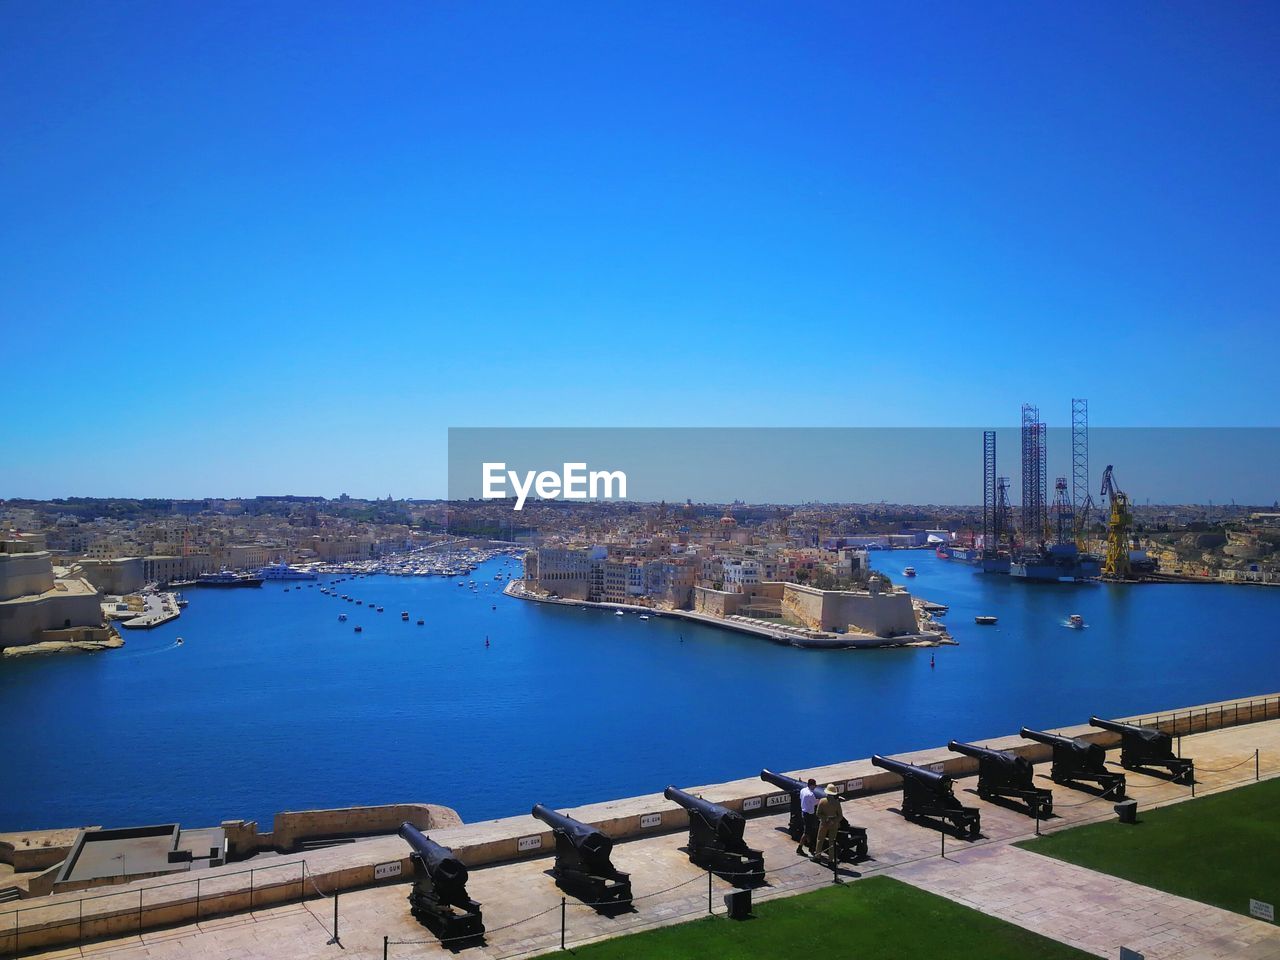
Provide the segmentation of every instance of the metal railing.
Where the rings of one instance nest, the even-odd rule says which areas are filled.
[[[585,931],[570,919],[575,908],[591,915],[600,905],[563,897],[538,912],[487,930],[483,935],[446,939],[438,937],[408,938],[383,935],[382,960],[397,960],[441,954],[442,950],[453,950],[465,944],[484,944],[490,956],[505,960],[555,952],[557,944],[564,951],[605,938],[627,935],[712,915],[724,916],[715,906],[713,896],[735,889],[729,884],[714,885],[714,879],[733,875],[703,871],[666,888],[633,897],[638,902],[704,881],[707,885],[671,904],[668,900],[668,910],[620,912],[606,931],[596,925]],[[757,903],[811,891],[852,880],[880,875],[892,876],[896,869],[940,858],[946,860],[975,848],[1032,840],[1041,834],[1041,819],[1036,817],[1033,829],[1017,828],[996,835],[983,833],[976,839],[948,845],[946,829],[939,830],[940,850],[888,859],[868,858],[859,862],[836,865],[804,858],[764,871],[770,883],[754,888],[753,899]],[[1055,804],[1055,810],[1099,804],[1096,812],[1056,823],[1050,833],[1113,819],[1115,798],[1104,794],[1067,804]],[[1264,771],[1257,764],[1259,754],[1255,751],[1223,772],[1251,763],[1254,767],[1239,778],[1213,784],[1210,795],[1259,781],[1263,771],[1269,778],[1280,775],[1280,767],[1270,766]],[[560,922],[540,925],[514,936],[508,931],[535,922],[558,909]],[[796,868],[817,868],[813,874],[797,881],[772,882]],[[1147,804],[1151,810],[1182,798],[1166,797]],[[1163,780],[1148,787],[1175,786]],[[499,931],[508,935],[486,939]]]
[[[1270,696],[1204,707],[1199,707],[1148,716],[1133,721],[1136,725],[1152,727],[1175,736],[1181,736],[1280,718],[1280,696]]]
[[[290,860],[226,873],[192,877],[139,887],[135,890],[101,893],[53,903],[40,903],[0,912],[0,955],[18,956],[23,949],[49,949],[78,945],[94,939],[141,932],[146,929],[204,920],[219,915],[245,911],[244,905],[218,907],[218,901],[248,897],[248,911],[255,909],[261,896],[270,891],[297,887],[297,896],[270,897],[270,905],[306,900],[307,864],[305,860]],[[260,885],[256,882],[257,874],[281,870],[287,867],[300,867],[299,877],[280,881],[276,880]],[[155,898],[155,891],[171,890],[177,887],[193,888],[194,898]],[[212,890],[208,888],[246,874],[250,875],[248,887]],[[37,921],[24,928],[22,921],[23,914],[31,915],[35,911],[66,915]],[[86,912],[85,905],[113,899],[122,902],[119,908]],[[49,939],[46,932],[70,926],[78,928],[74,937]],[[146,913],[161,909],[167,914],[163,921],[148,923]],[[177,917],[172,914],[187,904],[192,904],[190,915]],[[137,920],[122,930],[116,921],[133,916]],[[311,880],[317,896],[324,895]],[[25,948],[22,942],[24,935],[29,939]]]

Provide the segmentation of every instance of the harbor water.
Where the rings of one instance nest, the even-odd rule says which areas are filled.
[[[15,658],[0,663],[0,725],[4,746],[0,796],[0,831],[80,825],[122,826],[175,821],[198,827],[231,818],[257,819],[264,830],[278,810],[414,801],[446,803],[470,821],[525,812],[535,801],[558,807],[754,775],[762,768],[787,769],[1017,732],[1018,726],[1052,727],[1086,721],[1089,714],[1126,715],[1280,690],[1275,624],[1280,621],[1280,589],[1216,585],[1044,585],[1012,582],[921,551],[873,553],[874,564],[921,597],[946,604],[958,647],[809,652],[678,619],[531,603],[504,596],[494,574],[519,571],[500,557],[474,571],[475,590],[454,579],[370,576],[338,585],[364,606],[323,595],[317,584],[269,582],[259,589],[192,589],[181,619],[150,631],[128,631],[125,648],[100,654]],[[1082,614],[1086,630],[1064,625],[1072,613]],[[973,624],[984,613],[999,616],[994,627]]]

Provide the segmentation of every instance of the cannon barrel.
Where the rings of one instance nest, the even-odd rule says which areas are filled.
[[[722,806],[695,796],[673,786],[668,786],[664,792],[664,796],[700,817],[710,829],[723,839],[741,841],[744,835],[746,822],[741,814]]]
[[[1094,716],[1090,718],[1090,725],[1106,730],[1124,735],[1136,736],[1147,741],[1156,741],[1168,736],[1156,729],[1107,720]]]
[[[555,811],[541,804],[535,804],[531,811],[533,816],[551,826],[553,830],[564,835],[574,847],[590,856],[608,858],[613,850],[613,841],[594,827]]]
[[[457,859],[452,850],[433,841],[412,824],[406,821],[401,824],[399,835],[408,842],[420,859],[424,867],[433,878],[442,883],[453,885],[465,885],[469,874],[466,867]]]
[[[897,774],[905,780],[910,779],[928,783],[933,786],[938,787],[951,784],[951,778],[945,774],[934,771],[927,768],[877,755],[872,755],[871,764]]]
[[[976,759],[993,761],[1007,765],[1017,765],[1017,761],[1022,759],[1019,755],[1006,751],[998,750],[952,740],[948,745],[949,750],[969,756]]]
[[[1091,758],[1096,763],[1100,764],[1105,762],[1106,749],[1100,745],[1087,740],[1023,728],[1019,731],[1022,737],[1058,748],[1068,750],[1070,754],[1080,758]]]
[[[1075,749],[1079,748],[1080,744],[1073,738],[1057,734],[1033,730],[1022,726],[1020,730],[1021,737],[1049,745]]]
[[[761,779],[780,789],[793,793],[799,792],[806,785],[801,781],[783,774],[775,773],[767,769],[763,769],[760,774]]]

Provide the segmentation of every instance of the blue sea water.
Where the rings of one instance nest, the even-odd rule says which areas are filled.
[[[258,819],[265,830],[277,810],[412,801],[443,802],[469,821],[526,812],[534,801],[563,806],[753,775],[763,766],[786,769],[1016,732],[1020,725],[1048,727],[1086,721],[1090,713],[1118,716],[1280,690],[1275,624],[1280,623],[1280,590],[1262,587],[1058,585],[1019,584],[914,550],[876,555],[877,565],[920,596],[948,604],[957,647],[829,652],[803,651],[692,623],[530,603],[502,596],[494,572],[517,570],[497,559],[475,571],[476,592],[451,580],[375,576],[341,584],[339,591],[386,607],[382,615],[292,584],[269,583],[260,589],[192,589],[182,619],[150,632],[128,631],[125,648],[100,654],[15,659],[0,663],[0,831],[92,824],[116,826],[175,821],[198,827],[230,818]],[[1081,613],[1090,627],[1077,632],[1062,625],[1071,613]],[[974,626],[975,614],[999,615],[997,627]],[[907,563],[920,571],[912,582],[900,577]]]

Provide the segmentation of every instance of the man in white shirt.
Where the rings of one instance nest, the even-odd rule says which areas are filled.
[[[805,856],[804,846],[808,845],[812,855],[816,855],[816,837],[818,830],[817,805],[826,794],[818,787],[815,779],[810,778],[800,792],[800,800],[804,831],[796,850],[797,855]]]

